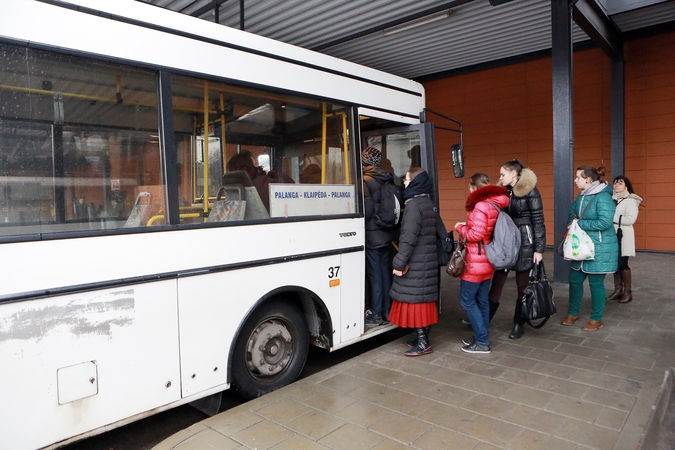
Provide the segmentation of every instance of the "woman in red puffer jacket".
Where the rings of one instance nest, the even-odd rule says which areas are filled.
[[[468,353],[489,353],[490,349],[488,336],[489,310],[488,294],[494,269],[488,260],[483,245],[490,243],[492,235],[498,215],[498,211],[491,203],[501,209],[509,204],[508,190],[504,187],[490,185],[490,179],[488,175],[481,173],[476,173],[470,178],[469,189],[470,193],[466,203],[466,210],[469,212],[466,223],[458,222],[455,227],[459,235],[459,240],[466,240],[466,268],[461,277],[460,288],[461,305],[466,312],[474,331],[474,337],[470,340],[465,340],[462,350]]]

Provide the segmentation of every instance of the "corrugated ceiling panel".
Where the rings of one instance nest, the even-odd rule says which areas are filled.
[[[183,12],[184,8],[194,4],[194,0],[155,0],[147,3],[151,3],[168,9],[176,11]]]
[[[386,36],[380,31],[322,50],[323,53],[410,78],[451,70],[537,51],[548,50],[551,46],[550,13],[552,0],[516,0],[493,8],[487,0],[474,0],[468,3],[454,7],[448,18],[414,28],[394,35]],[[245,0],[245,27],[246,31],[307,48],[313,48],[370,29],[381,27],[394,21],[432,8],[456,3],[448,0]],[[622,32],[675,20],[675,0],[612,16]],[[191,15],[213,4],[212,0],[139,0]],[[239,29],[239,0],[224,1],[219,10],[220,23]],[[574,24],[572,37],[576,43],[587,39],[587,35]],[[213,9],[199,15],[202,19],[214,21]]]
[[[407,77],[416,77],[526,53],[548,49],[551,45],[550,4],[548,0],[527,0],[493,8],[486,2],[475,2],[454,9],[447,19],[422,26],[393,35],[386,36],[381,32],[324,50],[329,54]],[[575,27],[575,40],[588,39],[582,31]]]
[[[365,29],[381,25],[424,10],[452,2],[433,0],[338,0],[324,1],[288,0],[281,2],[266,0],[246,0],[246,16],[245,20],[246,30],[252,32],[293,44],[311,48],[328,41]],[[239,8],[236,2],[227,2],[221,8],[221,23],[235,27],[239,27]]]
[[[624,32],[659,24],[669,22],[675,21],[675,1],[670,1],[645,8],[637,9],[632,11],[611,16],[612,19],[619,27]]]

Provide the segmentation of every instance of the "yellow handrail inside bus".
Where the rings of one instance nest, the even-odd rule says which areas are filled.
[[[344,163],[345,177],[345,184],[350,184],[350,176],[348,152],[348,139],[347,116],[345,111],[338,111],[330,113],[327,113],[326,103],[324,101],[322,112],[322,184],[325,184],[326,149],[327,147],[327,119],[331,117],[340,116],[342,124],[343,142]]]
[[[157,214],[159,215],[152,216],[148,221],[146,225],[147,226],[152,226],[156,220],[166,219],[165,218],[164,214]],[[181,218],[197,218],[202,217],[202,213],[200,212],[198,213],[187,213],[179,214],[180,219]]]
[[[69,98],[93,101],[104,103],[120,103],[116,97],[100,97],[91,95],[79,94],[64,92],[23,87],[8,85],[0,85],[0,89],[40,95],[53,96],[55,92],[60,92],[64,98]],[[128,105],[152,108],[156,108],[159,106],[155,103],[131,102],[122,102],[121,104],[129,106]],[[197,108],[176,107],[172,108],[177,111],[189,112],[193,112],[197,113],[202,112],[202,109]],[[211,112],[216,113],[213,109]]]
[[[343,136],[343,150],[344,156],[345,176],[346,184],[350,184],[350,172],[349,168],[348,147],[348,136],[347,121],[347,117],[345,112],[338,113],[342,116]]]

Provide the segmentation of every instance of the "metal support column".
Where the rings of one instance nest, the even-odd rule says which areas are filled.
[[[239,8],[240,16],[240,21],[239,19],[240,25],[240,30],[245,31],[245,0],[240,0]]]
[[[572,12],[575,23],[610,57],[612,62],[611,71],[611,168],[613,176],[624,174],[624,131],[625,125],[624,102],[624,73],[623,50],[623,38],[620,30],[608,17],[604,11],[595,0],[570,0],[574,6]]]
[[[613,59],[611,63],[611,168],[612,178],[625,174],[625,98],[624,63],[623,59]]]
[[[573,108],[573,83],[572,14],[569,0],[551,0],[552,48],[553,130],[554,182],[554,221],[553,240],[554,244],[563,234],[566,228],[569,208],[573,200],[574,155]],[[569,279],[569,263],[556,253],[554,257],[554,281],[567,283]]]

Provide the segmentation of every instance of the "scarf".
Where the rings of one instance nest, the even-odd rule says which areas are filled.
[[[627,198],[630,194],[630,192],[626,188],[623,192],[617,193],[613,193],[613,196],[612,196],[616,204],[620,203],[623,199]]]
[[[414,197],[421,195],[430,195],[433,190],[433,184],[426,172],[422,172],[413,179],[403,191],[402,193],[404,202]]]

